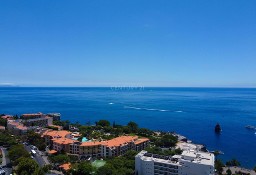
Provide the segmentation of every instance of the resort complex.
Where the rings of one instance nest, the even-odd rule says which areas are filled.
[[[84,138],[80,141],[77,139],[82,135],[78,132],[71,132],[66,130],[62,130],[60,126],[53,125],[53,120],[60,120],[60,116],[58,114],[50,114],[37,113],[33,114],[25,114],[21,115],[20,119],[13,120],[15,119],[10,116],[2,116],[2,118],[7,119],[7,129],[10,133],[18,135],[26,134],[30,129],[40,134],[45,140],[46,145],[48,145],[48,148],[51,148],[51,153],[64,151],[66,153],[76,155],[81,158],[89,156],[94,157],[108,157],[119,156],[125,154],[129,150],[140,151],[147,147],[149,143],[149,139],[145,138],[140,138],[137,136],[122,136],[118,137],[108,140],[88,140]],[[54,127],[59,129],[57,130],[49,129],[44,127]]]
[[[123,136],[117,137],[113,139],[104,141],[78,141],[77,138],[79,135],[79,133],[72,133],[67,131],[61,130],[63,131],[46,130],[42,135],[45,139],[46,143],[54,150],[60,152],[60,151],[64,151],[67,153],[77,155],[81,158],[82,157],[90,156],[93,157],[110,157],[123,155],[129,150],[133,150],[138,151],[142,150],[147,147],[149,143],[149,139],[145,138],[140,138],[137,136]]]

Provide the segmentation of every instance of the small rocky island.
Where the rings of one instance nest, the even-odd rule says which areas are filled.
[[[219,123],[217,123],[215,127],[215,133],[220,133],[221,131],[221,127]]]

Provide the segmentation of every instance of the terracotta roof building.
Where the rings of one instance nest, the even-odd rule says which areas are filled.
[[[5,115],[0,117],[3,119],[8,120],[13,120],[14,119],[13,116],[9,115]]]
[[[81,142],[77,140],[73,139],[72,133],[68,131],[59,131],[47,130],[42,136],[46,139],[46,143],[50,145],[52,149],[56,150],[57,151],[64,151],[70,154],[74,154],[79,156],[80,157],[84,157],[88,156],[95,157],[110,157],[117,156],[125,154],[128,150],[134,150],[139,151],[143,149],[148,146],[149,140],[150,139],[144,138],[138,138],[138,136],[123,136],[119,137],[106,141],[93,141]]]
[[[8,120],[7,123],[7,130],[11,132],[13,134],[17,135],[21,135],[27,133],[28,129],[28,127],[24,126],[20,121],[12,120]]]

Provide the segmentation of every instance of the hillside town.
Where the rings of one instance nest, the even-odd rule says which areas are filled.
[[[2,152],[9,150],[9,155],[2,159],[10,159],[9,164],[3,161],[5,167],[0,174],[19,174],[28,171],[21,165],[30,161],[22,162],[23,154],[12,159],[12,151],[18,150],[25,153],[26,157],[36,163],[36,169],[32,169],[31,172],[38,172],[35,174],[77,174],[81,175],[86,174],[125,174],[148,175],[213,175],[221,172],[216,170],[215,163],[215,155],[211,153],[202,145],[194,144],[183,136],[173,133],[156,132],[143,128],[139,128],[137,124],[133,122],[129,122],[127,126],[118,125],[114,123],[112,127],[107,120],[100,120],[94,125],[84,126],[77,123],[72,125],[69,121],[61,121],[61,115],[57,113],[44,114],[40,113],[24,114],[19,117],[10,115],[1,115],[1,121],[5,126],[0,127],[2,132],[11,138],[15,138],[14,143],[2,143]]]

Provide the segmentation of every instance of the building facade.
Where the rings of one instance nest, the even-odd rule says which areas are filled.
[[[29,128],[25,126],[18,120],[8,120],[7,123],[7,130],[11,133],[15,135],[22,135],[27,133],[29,129]]]
[[[48,113],[47,116],[52,117],[54,121],[60,121],[61,115],[60,113]]]
[[[147,151],[141,151],[135,158],[135,174],[138,175],[214,175],[214,156],[212,153],[196,151],[197,150],[184,150],[181,155],[168,156],[154,155],[156,154],[147,153]]]
[[[51,126],[53,123],[53,118],[51,117],[45,116],[43,116],[39,118],[29,119],[24,119],[21,121],[25,124],[24,125],[29,127],[30,126],[38,126],[42,127]]]
[[[143,149],[148,146],[149,140],[150,139],[144,138],[138,138],[138,136],[123,136],[119,137],[106,141],[93,141],[81,142],[74,139],[71,132],[63,130],[62,131],[58,131],[48,130],[41,136],[45,138],[45,140],[46,144],[51,146],[49,147],[53,149],[54,150],[61,152],[59,151],[65,151],[66,153],[79,155],[77,156],[82,157],[88,157],[86,156],[95,157],[113,157],[123,155],[129,150],[134,150],[139,151]]]

